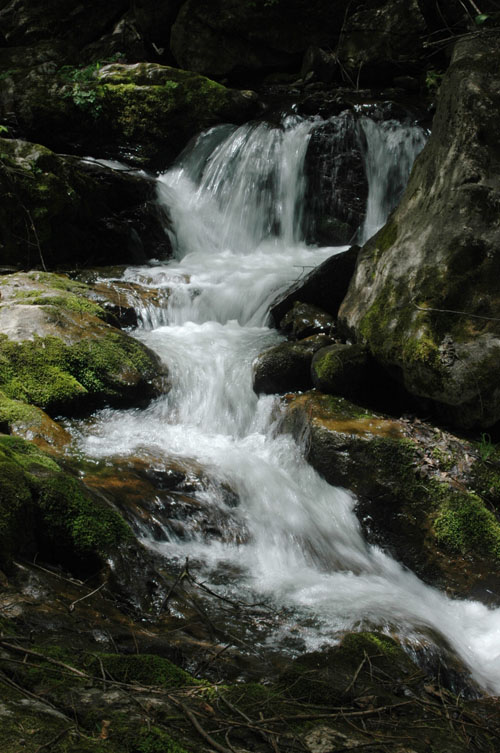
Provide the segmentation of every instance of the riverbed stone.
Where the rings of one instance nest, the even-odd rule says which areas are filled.
[[[479,37],[471,36],[457,42],[450,67],[442,83],[430,139],[417,159],[403,198],[383,228],[362,247],[353,279],[338,315],[345,335],[367,345],[375,358],[400,380],[411,394],[430,399],[442,420],[461,428],[487,428],[500,421],[500,391],[497,373],[500,361],[500,303],[497,282],[500,259],[500,239],[498,175],[499,125],[495,114],[500,107],[500,81],[496,64],[499,30],[490,30]]]
[[[331,336],[335,335],[335,320],[331,315],[320,308],[311,304],[302,303],[298,300],[285,315],[279,324],[280,331],[291,340],[300,340],[309,337],[313,335],[324,334]]]
[[[282,428],[304,443],[307,459],[331,484],[346,487],[358,496],[357,513],[369,541],[383,546],[424,580],[461,596],[476,596],[486,601],[500,602],[500,583],[497,576],[497,563],[500,559],[500,525],[497,516],[500,505],[500,463],[492,459],[489,469],[477,446],[418,420],[396,419],[367,409],[343,399],[314,391],[286,398]]]

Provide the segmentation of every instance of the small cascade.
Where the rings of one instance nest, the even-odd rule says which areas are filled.
[[[396,632],[410,641],[430,641],[436,633],[455,650],[482,686],[500,693],[500,657],[497,644],[500,631],[500,610],[494,611],[477,602],[454,600],[425,584],[380,549],[365,542],[354,511],[355,499],[345,491],[331,486],[308,465],[293,437],[276,434],[279,405],[273,396],[257,396],[252,390],[252,361],[263,349],[282,340],[279,334],[265,326],[269,304],[297,278],[342,248],[308,246],[304,240],[308,226],[305,157],[312,135],[324,122],[291,118],[280,129],[263,123],[215,128],[200,136],[158,183],[159,198],[168,208],[176,259],[165,265],[129,268],[124,279],[168,292],[164,317],[157,327],[137,329],[136,336],[156,351],[168,366],[173,389],[143,410],[104,410],[74,431],[79,450],[94,458],[120,457],[156,458],[156,471],[161,471],[161,460],[199,467],[216,489],[230,489],[237,503],[228,512],[227,536],[210,538],[201,524],[180,538],[162,528],[163,541],[144,531],[144,542],[171,562],[193,561],[207,583],[249,602],[267,599],[282,617],[265,635],[252,635],[252,642],[299,652],[335,642],[344,630],[377,629]],[[375,124],[362,116],[368,193],[364,238],[384,221],[409,173],[411,161],[423,145],[424,133],[391,122]],[[215,494],[212,504],[220,509],[227,503]],[[246,533],[239,537],[231,526]]]
[[[411,125],[403,126],[397,121],[393,120],[378,122],[364,115],[359,121],[360,128],[364,138],[364,161],[368,186],[368,195],[365,218],[360,235],[360,242],[364,243],[384,225],[389,214],[396,206],[406,185],[414,161],[425,145],[426,137],[425,132],[420,127]]]

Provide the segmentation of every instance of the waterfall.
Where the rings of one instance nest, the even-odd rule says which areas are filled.
[[[168,210],[176,258],[167,264],[129,268],[124,279],[156,287],[166,294],[167,305],[159,326],[138,328],[135,335],[158,353],[169,367],[173,390],[143,410],[104,410],[73,431],[80,450],[93,458],[151,457],[193,462],[210,478],[213,490],[230,488],[239,504],[228,505],[223,493],[199,500],[226,512],[234,532],[223,539],[209,538],[195,525],[181,537],[173,528],[160,538],[140,527],[144,542],[172,562],[183,562],[187,555],[202,572],[205,580],[230,596],[267,599],[282,617],[251,640],[303,652],[336,641],[343,631],[370,628],[393,631],[411,641],[426,640],[433,634],[441,635],[468,666],[474,678],[489,690],[500,692],[500,658],[497,645],[500,628],[500,613],[473,601],[454,600],[428,586],[378,548],[365,543],[354,510],[355,498],[344,490],[330,486],[304,461],[300,447],[288,436],[275,432],[278,404],[273,396],[256,396],[252,389],[252,361],[263,349],[280,341],[280,335],[265,325],[270,302],[296,278],[340,249],[309,246],[304,242],[303,201],[306,189],[304,163],[308,142],[320,122],[289,119],[281,129],[262,124],[217,127],[200,136],[181,157],[178,163],[158,179],[158,195]],[[365,228],[377,225],[395,197],[417,147],[404,148],[409,131],[391,124],[370,125],[363,118],[361,126],[365,134],[370,202]],[[376,170],[381,171],[384,190],[377,187]],[[406,164],[394,175],[401,160]]]
[[[414,161],[424,146],[426,138],[423,129],[412,125],[403,126],[395,120],[377,122],[367,117],[362,117],[359,122],[364,139],[364,161],[368,183],[368,196],[365,219],[360,236],[360,242],[363,243],[383,226],[390,212],[397,204],[405,187]]]

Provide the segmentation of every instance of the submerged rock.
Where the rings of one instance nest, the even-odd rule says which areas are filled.
[[[488,601],[500,603],[500,582],[496,574],[500,557],[500,524],[497,516],[500,505],[500,463],[496,460],[485,464],[476,446],[422,422],[391,418],[365,409],[342,398],[311,392],[304,395],[288,397],[281,430],[290,432],[304,444],[308,460],[331,484],[346,487],[359,496],[357,512],[369,541],[388,547],[391,553],[426,581],[462,596],[477,596]]]
[[[500,81],[496,65],[499,33],[495,31],[457,41],[451,65],[441,85],[438,106],[430,139],[415,164],[405,195],[385,226],[362,249],[349,290],[339,312],[344,334],[366,344],[376,359],[403,382],[408,392],[431,400],[441,418],[460,428],[489,427],[500,420],[500,393],[498,374],[500,359],[500,304],[497,281],[500,268],[499,175],[498,164]]]

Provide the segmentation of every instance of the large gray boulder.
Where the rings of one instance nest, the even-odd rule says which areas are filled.
[[[404,198],[384,227],[361,250],[354,275],[338,316],[345,335],[367,344],[376,359],[402,381],[409,393],[432,400],[442,417],[458,427],[490,427],[500,419],[500,296],[498,282],[500,270],[500,129],[498,114],[500,107],[499,32],[494,30],[459,40],[453,54],[451,65],[443,81],[431,138],[415,164]]]

